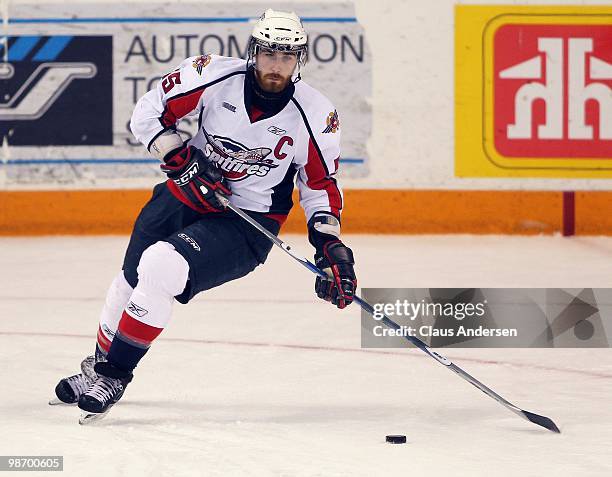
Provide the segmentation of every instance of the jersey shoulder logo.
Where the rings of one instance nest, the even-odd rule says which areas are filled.
[[[203,68],[207,66],[211,61],[211,56],[207,54],[206,55],[202,55],[198,57],[193,61],[192,65],[200,76],[202,73]]]
[[[340,127],[340,123],[338,115],[337,110],[332,111],[334,112],[330,112],[326,119],[326,124],[327,124],[326,128],[321,133],[336,133]]]

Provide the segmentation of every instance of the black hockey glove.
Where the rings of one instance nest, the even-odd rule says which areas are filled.
[[[231,195],[231,192],[221,171],[216,164],[208,160],[200,149],[193,146],[187,146],[168,154],[168,158],[160,167],[179,188],[184,197],[202,213],[223,211],[226,207],[220,199],[214,193],[218,191],[225,195]]]
[[[318,297],[330,301],[339,308],[342,309],[352,303],[354,294],[357,286],[357,281],[353,266],[354,262],[353,254],[350,248],[346,247],[340,240],[334,240],[326,243],[315,253],[315,265],[329,276],[326,279],[320,276],[316,276],[315,289]]]

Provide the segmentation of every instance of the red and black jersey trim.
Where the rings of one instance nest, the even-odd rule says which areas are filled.
[[[153,139],[149,142],[148,147],[149,149],[154,140],[165,131],[176,128],[176,122],[184,116],[195,109],[199,100],[205,89],[237,75],[243,75],[247,72],[244,70],[242,71],[236,71],[223,76],[215,80],[183,93],[178,94],[172,97],[167,99],[164,109],[158,119],[163,129],[155,135]],[[201,113],[198,121],[201,123]]]
[[[313,133],[304,110],[296,99],[293,96],[291,99],[300,113],[309,135],[308,156],[308,163],[306,167],[306,174],[310,173],[308,169],[315,170],[319,169],[317,176],[319,176],[317,180],[307,182],[308,186],[316,190],[325,190],[327,194],[332,215],[340,219],[340,211],[343,208],[342,197],[335,178],[331,177],[330,173],[320,148]],[[336,167],[338,162],[335,158]],[[315,159],[312,163],[310,159]]]
[[[290,98],[295,105],[300,113],[309,134],[309,136],[312,142],[321,161],[323,167],[327,176],[329,176],[329,171],[325,162],[323,156],[310,126],[306,115],[304,111],[299,103],[295,98]]]
[[[275,215],[288,215],[293,206],[292,194],[294,187],[295,177],[297,173],[297,167],[295,164],[291,164],[281,182],[280,182],[272,188],[272,195],[271,197],[272,201],[268,213]]]
[[[175,126],[177,121],[184,116],[195,109],[201,96],[206,88],[206,86],[202,86],[186,93],[182,93],[167,99],[166,104],[161,115],[158,119],[162,127],[167,129]]]
[[[202,108],[198,116],[198,128],[199,130],[202,126],[202,120],[203,116],[204,108]]]

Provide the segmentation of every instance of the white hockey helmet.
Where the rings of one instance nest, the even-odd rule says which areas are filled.
[[[248,57],[249,63],[253,63],[259,48],[272,49],[270,50],[289,52],[296,52],[298,61],[298,69],[306,63],[308,46],[307,43],[307,35],[300,19],[294,12],[276,11],[268,8],[256,22],[252,32],[248,47]]]

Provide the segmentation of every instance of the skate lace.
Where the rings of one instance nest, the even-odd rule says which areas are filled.
[[[82,361],[81,366],[82,373],[90,382],[90,384],[97,379],[97,374],[94,369],[94,365],[95,365],[97,361],[95,357],[92,355],[87,357]]]
[[[86,394],[96,399],[104,404],[120,391],[123,389],[123,385],[119,379],[109,378],[105,376],[99,376],[99,377],[88,390]]]
[[[82,374],[78,374],[67,378],[68,383],[71,387],[77,396],[83,393],[88,389],[92,382],[88,378],[88,377]]]

